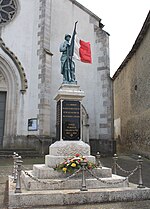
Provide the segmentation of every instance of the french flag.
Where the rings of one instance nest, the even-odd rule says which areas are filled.
[[[75,35],[74,46],[74,50],[73,57],[76,59],[82,61],[80,62],[88,63],[92,63],[91,48],[90,42],[86,42],[82,40],[81,40],[76,36],[78,35]]]
[[[71,55],[72,57],[81,61],[85,63],[92,63],[91,49],[90,42],[86,42],[82,40],[79,39],[76,34],[77,34],[76,31],[76,26],[77,22],[76,21],[72,37],[71,44],[71,51],[70,49]]]

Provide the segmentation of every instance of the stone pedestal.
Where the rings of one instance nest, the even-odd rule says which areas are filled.
[[[85,96],[83,91],[80,90],[78,85],[72,84],[62,84],[56,95],[55,99],[57,103],[56,122],[56,137],[58,141],[77,141],[82,140],[82,125],[81,127],[82,118],[81,103],[84,96]]]
[[[55,99],[57,103],[56,124],[56,133],[57,139],[58,141],[53,144],[49,147],[49,155],[45,155],[45,165],[49,167],[55,167],[57,163],[58,164],[64,161],[64,157],[65,158],[73,156],[78,153],[79,154],[84,156],[89,160],[95,163],[95,157],[90,155],[90,146],[82,141],[82,124],[81,126],[82,117],[81,104],[82,100],[85,95],[83,91],[81,91],[78,85],[72,84],[62,84],[56,95]]]

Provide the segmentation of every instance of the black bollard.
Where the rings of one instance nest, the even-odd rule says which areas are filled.
[[[87,162],[83,162],[85,161],[81,162],[82,178],[82,189],[81,187],[80,191],[88,191],[86,187],[86,183],[85,174],[85,169],[86,171],[85,167],[87,164]]]

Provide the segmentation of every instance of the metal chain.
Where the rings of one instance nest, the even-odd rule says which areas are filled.
[[[28,168],[23,165],[22,164],[22,168],[26,170],[30,170],[30,168]]]
[[[105,184],[117,184],[122,183],[127,180],[127,176],[125,179],[115,182],[108,182],[104,180],[101,179],[94,174],[91,170],[87,170],[91,175],[99,181]]]
[[[52,184],[50,185],[63,183],[67,181],[73,177],[78,173],[80,172],[81,168],[80,168],[71,175],[66,178],[66,179],[55,182],[42,181],[27,172],[28,171],[22,170],[27,176],[28,176],[32,179],[40,183],[47,184]],[[135,169],[131,171],[130,172],[131,173],[128,176],[123,179],[119,181],[113,182],[108,182],[104,180],[103,180],[98,177],[90,170],[86,168],[86,172],[87,171],[95,178],[99,181],[105,184],[117,184],[122,183],[132,176],[138,169],[138,167],[135,168]],[[24,166],[21,167],[25,168]],[[130,171],[127,171],[125,172],[128,172]],[[121,168],[120,165],[119,167]]]
[[[78,173],[80,172],[81,168],[76,171],[71,175],[66,178],[66,179],[55,182],[51,182],[39,180],[37,177],[35,177],[27,172],[28,171],[22,170],[27,176],[36,181],[40,183],[47,184],[53,184],[51,185],[56,184],[58,184],[63,183],[67,181],[73,177]]]
[[[132,174],[131,172],[128,176],[129,179],[133,174],[135,174],[138,169],[138,165],[132,172]]]
[[[81,171],[81,168],[80,168],[71,175],[66,178],[67,179],[62,180],[62,183],[67,181],[71,178],[75,176],[75,175]]]
[[[99,181],[105,184],[117,184],[122,183],[132,176],[138,169],[138,167],[137,167],[132,171],[134,172],[130,173],[130,175],[126,177],[125,178],[125,179],[119,181],[113,182],[108,182],[104,180],[103,180],[98,177],[90,170],[86,169],[91,175]]]
[[[130,171],[124,170],[125,169],[121,168],[121,165],[120,167],[116,162],[116,166],[123,172],[126,173],[130,173],[134,172],[134,171],[137,167],[134,169]]]

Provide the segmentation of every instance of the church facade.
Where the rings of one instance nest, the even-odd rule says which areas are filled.
[[[92,59],[92,64],[86,64],[75,60],[76,68],[76,77],[77,83],[84,92],[86,96],[83,100],[83,106],[82,110],[83,114],[82,126],[83,130],[83,140],[91,145],[92,152],[113,153],[113,136],[112,83],[110,77],[109,54],[109,34],[103,29],[103,25],[100,18],[83,6],[74,0],[63,0],[59,1],[51,0],[0,0],[1,5],[0,10],[0,104],[0,144],[1,148],[11,148],[32,147],[38,150],[44,142],[47,146],[56,140],[56,102],[54,99],[63,79],[61,73],[59,45],[63,42],[65,34],[68,33],[72,35],[74,24],[78,20],[77,33],[80,38],[91,43]]]

